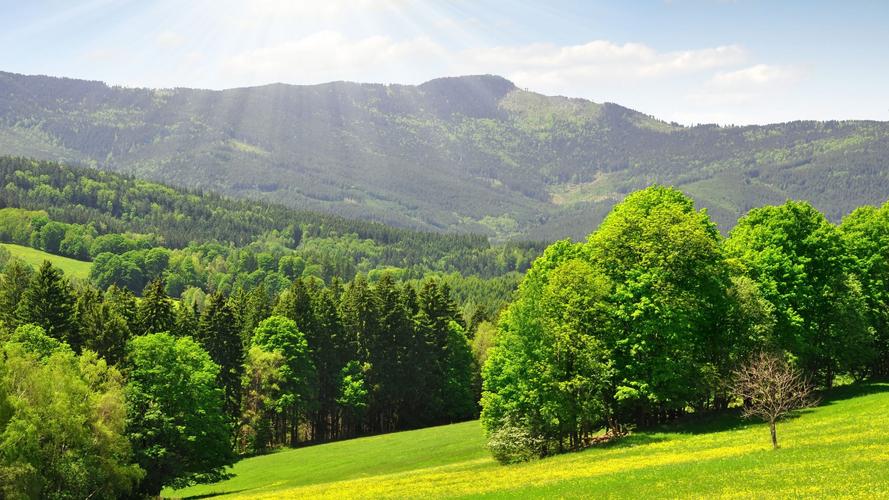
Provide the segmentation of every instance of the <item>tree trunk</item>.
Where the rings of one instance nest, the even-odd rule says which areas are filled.
[[[777,437],[776,436],[776,425],[775,421],[770,421],[770,428],[771,438],[773,446],[773,449],[778,449]]]

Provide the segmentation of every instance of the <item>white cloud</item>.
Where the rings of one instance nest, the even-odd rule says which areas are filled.
[[[302,83],[347,79],[411,83],[445,75],[484,73],[500,74],[523,86],[546,92],[563,92],[598,84],[662,78],[736,66],[748,58],[746,51],[735,45],[671,52],[660,52],[649,46],[637,43],[619,44],[605,40],[597,40],[578,45],[536,44],[488,47],[458,50],[449,49],[425,37],[402,40],[381,36],[351,39],[336,31],[322,31],[311,35],[279,44],[243,52],[228,58],[223,65],[223,74],[249,79],[254,82],[275,81]]]
[[[793,68],[760,64],[729,72],[716,73],[708,82],[713,86],[723,88],[739,88],[760,87],[770,85],[781,84],[790,82],[794,80],[798,77],[798,71]]]
[[[157,34],[156,41],[157,45],[165,49],[169,49],[178,47],[184,44],[186,41],[185,37],[177,33],[170,31],[165,31]]]

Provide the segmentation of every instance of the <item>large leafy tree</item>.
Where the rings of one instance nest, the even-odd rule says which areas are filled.
[[[157,333],[134,338],[129,345],[127,364],[127,432],[134,449],[136,461],[147,472],[140,486],[141,493],[157,496],[163,486],[179,486],[197,482],[209,482],[221,478],[224,467],[233,463],[235,457],[231,445],[231,427],[223,409],[224,393],[216,384],[220,368],[202,347],[189,337],[176,338],[166,333]]]
[[[278,414],[278,404],[285,389],[286,379],[285,359],[280,352],[268,352],[257,346],[253,346],[247,352],[242,387],[243,391],[241,424],[238,434],[238,446],[241,451],[249,453],[261,453],[274,443],[275,433],[275,418]]]
[[[253,334],[253,345],[265,351],[280,354],[283,358],[281,395],[275,403],[277,407],[286,417],[289,427],[283,430],[289,434],[292,446],[298,443],[298,427],[314,394],[314,369],[305,337],[293,320],[280,316],[272,316],[260,322]]]
[[[889,375],[889,202],[880,208],[870,207],[862,207],[854,211],[843,220],[839,228],[847,248],[852,257],[852,270],[861,282],[867,307],[868,321],[873,328],[876,354],[873,360],[872,373],[879,376]]]
[[[89,350],[78,356],[66,345],[47,335],[40,326],[22,324],[4,347],[0,364],[0,493],[6,498],[115,498],[128,494],[142,475],[141,468],[131,463],[131,449],[124,432],[126,414],[121,374]]]
[[[51,337],[67,343],[76,350],[80,348],[81,342],[78,333],[74,311],[75,298],[72,290],[61,270],[55,267],[48,261],[44,261],[39,270],[32,278],[27,289],[23,293],[16,312],[17,319],[22,324],[30,323],[42,326]]]
[[[484,382],[482,421],[487,431],[492,435],[514,428],[531,437],[539,448],[526,451],[530,454],[543,454],[570,446],[575,447],[595,429],[606,422],[603,401],[603,389],[609,380],[600,338],[608,334],[603,316],[603,300],[609,291],[609,283],[585,261],[582,246],[563,240],[549,247],[534,264],[521,285],[517,299],[502,316],[497,346],[490,350],[483,370]]]
[[[778,345],[798,358],[799,365],[811,376],[819,376],[825,386],[831,386],[835,373],[860,369],[868,363],[872,339],[865,320],[865,306],[860,284],[850,271],[852,265],[841,234],[824,216],[808,203],[789,201],[783,205],[762,207],[753,210],[739,221],[726,243],[726,251],[744,273],[756,282],[763,296],[775,307],[775,329]]]
[[[616,385],[614,397],[627,418],[647,420],[646,415],[667,414],[702,404],[709,396],[711,364],[722,346],[732,342],[726,338],[727,330],[712,328],[725,311],[728,274],[721,248],[721,236],[705,210],[696,210],[691,199],[672,187],[653,186],[630,195],[613,209],[596,232],[591,235],[586,246],[590,261],[614,284],[610,299],[615,322],[613,333],[604,340],[612,349]]]

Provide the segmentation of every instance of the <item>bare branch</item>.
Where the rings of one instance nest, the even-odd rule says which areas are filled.
[[[733,394],[744,401],[743,415],[748,418],[760,418],[770,424],[773,446],[777,448],[775,425],[777,421],[797,410],[815,405],[816,401],[812,399],[812,386],[809,381],[790,365],[781,356],[771,353],[762,352],[754,356],[734,373]]]

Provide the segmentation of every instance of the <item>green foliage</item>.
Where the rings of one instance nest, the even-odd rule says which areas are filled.
[[[75,322],[74,305],[75,298],[72,290],[67,280],[59,269],[51,265],[49,261],[44,261],[39,270],[33,275],[28,286],[22,294],[21,299],[16,309],[16,318],[20,324],[31,323],[41,326],[49,335],[78,349],[81,343]]]
[[[220,369],[205,350],[189,337],[176,338],[166,333],[157,333],[134,338],[129,345],[126,376],[127,433],[134,449],[136,462],[145,470],[146,474],[140,485],[140,492],[149,495],[158,495],[164,486],[180,486],[198,482],[213,481],[223,476],[223,468],[231,464],[234,458],[230,441],[231,434],[223,408],[225,394],[216,384]]]
[[[3,346],[3,359],[0,369],[0,489],[5,498],[115,498],[127,494],[142,476],[141,468],[130,463],[131,455],[130,445],[124,435],[125,409],[121,374],[90,351],[77,357],[68,347],[43,333],[40,327],[25,325],[17,329],[12,341]]]
[[[168,293],[176,297],[189,286],[213,289],[251,288],[261,282],[277,293],[295,278],[314,276],[329,279],[335,276],[350,280],[356,273],[390,268],[399,268],[406,278],[418,278],[430,271],[478,275],[487,278],[525,269],[541,246],[519,242],[492,247],[485,236],[419,232],[257,202],[234,201],[215,195],[189,191],[108,173],[18,158],[0,157],[0,203],[12,208],[0,209],[0,240],[20,244],[79,259],[92,258],[95,262],[90,278],[102,289],[113,283],[139,292],[150,280],[164,276],[168,283]],[[48,188],[61,194],[48,198],[40,194]]]
[[[275,440],[274,416],[278,413],[279,403],[288,382],[286,378],[286,361],[283,355],[277,351],[268,352],[257,346],[253,346],[247,352],[242,382],[241,425],[238,434],[238,448],[243,453],[264,453]]]
[[[236,419],[240,411],[240,389],[244,358],[244,347],[233,311],[223,294],[217,293],[209,298],[197,326],[197,339],[208,353],[210,357],[219,367],[218,378],[218,383],[224,390],[225,411],[232,419]]]
[[[586,247],[592,261],[615,286],[609,300],[615,322],[615,332],[601,338],[609,345],[610,357],[618,368],[614,396],[623,411],[648,413],[654,409],[681,410],[688,406],[697,406],[709,389],[703,384],[708,362],[713,362],[712,350],[733,342],[725,337],[726,332],[711,328],[723,314],[728,274],[720,247],[720,236],[705,210],[696,211],[692,200],[675,189],[655,186],[630,195],[612,211],[597,231],[592,234]]]
[[[314,367],[310,358],[308,345],[303,334],[298,328],[294,321],[280,316],[271,316],[260,323],[255,330],[252,339],[253,345],[270,352],[276,352],[282,355],[284,360],[283,385],[287,400],[291,401],[289,409],[297,411],[304,409],[311,394],[311,386]]]
[[[800,365],[808,374],[820,376],[828,388],[837,373],[860,371],[868,364],[872,337],[867,324],[864,298],[858,278],[852,274],[853,265],[840,232],[808,203],[788,201],[785,205],[755,209],[739,221],[726,243],[727,254],[738,261],[743,273],[756,281],[763,295],[775,308],[775,332],[779,346],[797,357]]]
[[[874,331],[874,344],[877,352],[871,370],[874,375],[883,376],[889,374],[889,285],[889,229],[889,204],[884,204],[881,208],[869,207],[860,207],[843,220],[839,228],[852,259],[851,270],[860,281],[866,305],[866,314]]]
[[[136,319],[139,325],[139,334],[144,334],[164,332],[174,332],[175,326],[175,321],[172,302],[167,295],[165,289],[165,283],[160,279],[155,279],[148,284],[142,294],[142,298],[139,302],[136,314]]]

